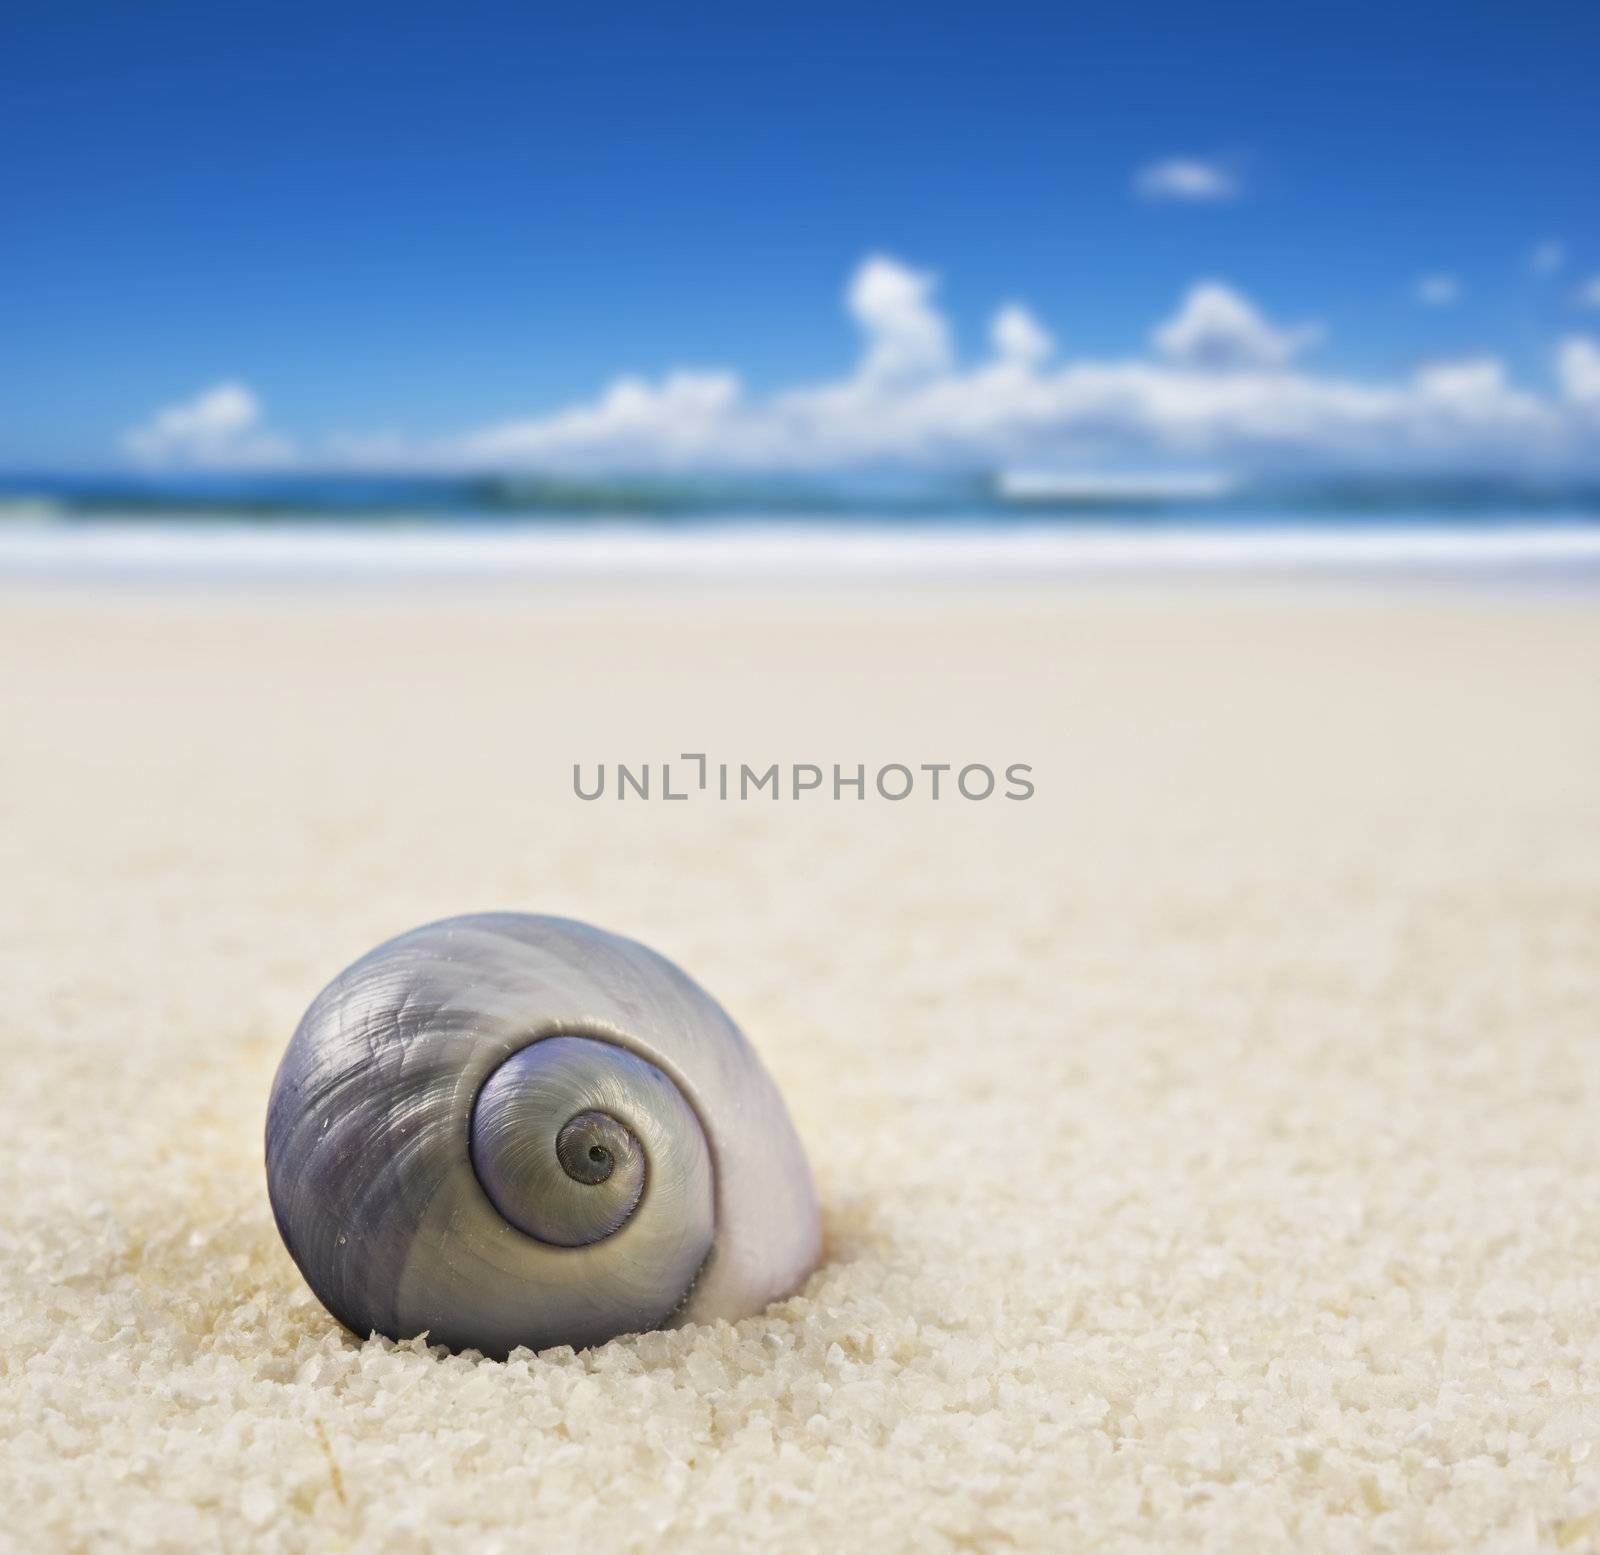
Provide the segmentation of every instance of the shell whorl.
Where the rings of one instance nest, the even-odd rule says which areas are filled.
[[[647,1207],[680,1228],[683,1242],[698,1252],[695,1269],[709,1247],[714,1219],[709,1155],[699,1123],[671,1081],[655,1066],[612,1044],[576,1037],[553,1037],[518,1050],[489,1076],[475,1102],[470,1133],[472,1165],[490,1200],[508,1221],[536,1240],[564,1247],[588,1246],[620,1231],[641,1205],[653,1161],[658,1190]]]
[[[641,945],[567,919],[487,913],[431,924],[380,946],[333,981],[306,1012],[280,1067],[269,1108],[266,1147],[269,1194],[287,1247],[321,1301],[349,1328],[503,1354],[516,1346],[584,1345],[666,1323],[747,1316],[798,1286],[818,1258],[818,1212],[807,1165],[781,1100],[754,1053],[722,1008],[673,965]]]

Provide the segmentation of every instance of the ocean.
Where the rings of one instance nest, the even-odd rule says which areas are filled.
[[[1600,567],[1600,484],[1480,477],[1431,480],[1405,476],[1237,481],[1186,472],[1088,474],[1021,473],[919,476],[605,478],[245,475],[14,477],[0,481],[0,578],[194,578],[698,576],[1028,576],[1160,570],[1466,570],[1592,578]]]

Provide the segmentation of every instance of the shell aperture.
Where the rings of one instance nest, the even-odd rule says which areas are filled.
[[[748,1042],[718,1004],[670,962],[634,942],[570,920],[500,912],[446,920],[389,940],[334,979],[308,1009],[281,1063],[268,1112],[266,1150],[269,1196],[287,1248],[320,1299],[348,1328],[502,1354],[517,1346],[584,1345],[662,1324],[747,1316],[796,1289],[816,1264],[821,1234],[808,1165],[780,1097]]]

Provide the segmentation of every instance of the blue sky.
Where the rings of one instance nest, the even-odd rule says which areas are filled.
[[[505,447],[559,463],[572,448],[602,462],[694,457],[719,439],[741,440],[750,461],[793,458],[796,434],[745,425],[777,395],[852,382],[878,325],[843,300],[873,255],[924,289],[884,303],[935,310],[949,337],[935,375],[984,358],[996,309],[1015,301],[1055,340],[1055,360],[1122,366],[1152,354],[1151,330],[1176,320],[1198,283],[1218,283],[1285,339],[1304,323],[1292,370],[1338,384],[1402,386],[1442,362],[1497,363],[1502,385],[1586,410],[1594,365],[1571,344],[1599,337],[1600,183],[1600,9],[1590,5],[749,6],[541,8],[456,5],[24,5],[0,49],[0,464],[13,468],[105,467],[135,451],[324,461],[349,446],[427,460]],[[1138,442],[1125,427],[1100,435],[1115,389],[1062,391],[1027,427],[967,434],[971,406],[865,453],[951,447],[972,456],[1074,451],[1072,427],[1091,425],[1088,457]],[[648,395],[682,370],[737,378],[687,441],[649,432],[654,402],[573,433],[573,409],[602,407],[617,377],[637,373]],[[152,416],[227,385],[242,393],[211,442],[162,437]],[[1552,457],[1582,456],[1588,423],[1564,410]],[[1169,457],[1210,456],[1239,442],[1236,426],[1220,441],[1183,435]],[[807,402],[805,457],[827,458],[833,446]],[[549,425],[569,432],[495,443],[484,430]],[[1167,352],[1171,372],[1217,366]],[[1493,436],[1531,436],[1516,413]]]

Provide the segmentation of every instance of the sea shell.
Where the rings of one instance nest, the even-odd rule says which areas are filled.
[[[514,1347],[585,1346],[646,1328],[748,1316],[796,1290],[819,1259],[819,1213],[807,1161],[781,1098],[748,1042],[720,1006],[676,966],[640,944],[571,919],[493,912],[446,919],[387,941],[340,974],[311,1004],[288,1047],[273,1086],[266,1127],[266,1169],[272,1209],[290,1254],[325,1307],[357,1335],[416,1336],[501,1357]]]

